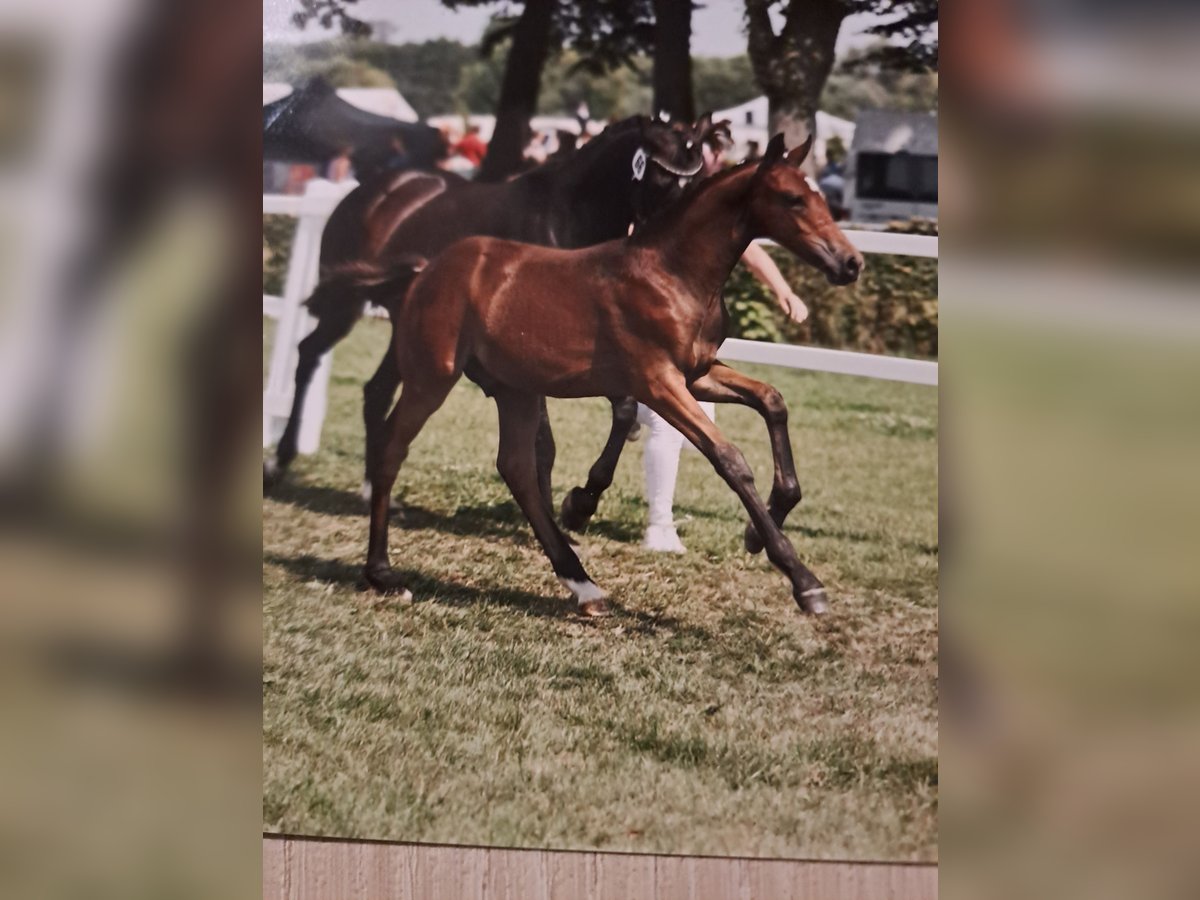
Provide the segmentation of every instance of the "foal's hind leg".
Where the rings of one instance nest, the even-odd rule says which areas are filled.
[[[346,337],[362,314],[364,303],[354,297],[338,295],[341,302],[323,302],[321,315],[315,327],[299,344],[293,401],[290,416],[276,449],[275,458],[264,463],[264,486],[269,487],[277,483],[296,455],[299,430],[307,391],[313,375],[322,357],[337,343]]]
[[[500,437],[497,468],[533,528],[536,536],[560,580],[575,596],[580,614],[592,617],[608,615],[609,609],[604,592],[592,582],[572,548],[567,537],[557,526],[551,512],[546,506],[538,482],[536,446],[540,415],[538,397],[505,389],[497,392],[495,397],[499,413]]]
[[[777,389],[767,384],[748,377],[719,362],[705,376],[692,383],[690,391],[697,399],[725,403],[738,403],[756,409],[767,424],[774,465],[774,477],[768,505],[772,520],[781,527],[789,514],[801,500],[801,489],[797,478],[787,423],[788,416],[786,404]],[[747,551],[753,554],[763,551],[763,541],[753,523],[747,523],[744,540]]]
[[[573,488],[564,499],[561,510],[561,520],[566,528],[577,531],[582,529],[595,512],[601,495],[611,485],[619,459],[628,437],[636,421],[637,403],[633,398],[616,398],[612,401],[612,424],[607,442],[599,457],[590,469],[585,486]]]
[[[448,376],[406,383],[394,409],[387,420],[387,439],[375,456],[370,474],[371,498],[370,539],[365,573],[368,583],[377,590],[385,592],[400,592],[406,596],[411,596],[390,566],[388,555],[388,533],[391,492],[397,475],[411,444],[431,415],[442,405],[459,376],[457,371]]]

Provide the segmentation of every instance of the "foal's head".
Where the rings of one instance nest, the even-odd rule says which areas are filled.
[[[843,285],[855,282],[863,268],[863,257],[835,223],[823,197],[809,182],[800,167],[810,151],[813,141],[811,136],[804,144],[788,152],[781,134],[771,140],[751,183],[748,214],[751,227],[755,233],[771,238],[824,273],[832,284]]]

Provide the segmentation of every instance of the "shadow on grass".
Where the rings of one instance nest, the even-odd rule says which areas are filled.
[[[435,603],[458,608],[464,608],[481,605],[510,608],[525,614],[553,620],[570,620],[613,624],[635,634],[651,636],[667,635],[702,640],[712,640],[713,636],[708,630],[685,622],[671,615],[649,613],[614,604],[612,617],[601,620],[583,619],[576,614],[574,605],[568,597],[547,597],[520,590],[492,585],[477,587],[442,580],[409,568],[396,568],[406,586],[417,599],[415,603]],[[296,557],[287,557],[276,554],[264,554],[264,561],[279,566],[301,579],[343,585],[364,592],[371,590],[365,581],[361,564],[321,558],[307,554]]]
[[[366,519],[367,511],[366,503],[360,494],[331,487],[285,481],[269,489],[268,498],[299,508],[328,515],[360,517]]]
[[[515,502],[491,503],[459,507],[452,515],[401,502],[398,509],[392,513],[392,526],[401,529],[428,529],[459,536],[511,536],[528,528],[524,518]],[[272,490],[270,497],[276,501],[309,511],[329,515],[367,519],[367,505],[359,493],[326,486],[298,483],[285,483]]]
[[[522,512],[513,500],[497,503],[491,502],[459,507],[451,514],[401,502],[391,518],[394,528],[419,530],[426,529],[457,536],[502,537],[522,536],[532,538],[532,532]],[[320,514],[367,519],[367,509],[361,494],[332,487],[299,483],[285,483],[272,490],[271,499]],[[590,522],[585,532],[623,543],[638,543],[642,538],[641,527],[626,521],[604,518],[602,510]]]
[[[881,544],[885,542],[881,535],[862,532],[801,525],[789,519],[784,527],[788,533],[814,539],[828,539],[856,543]],[[902,548],[919,554],[937,556],[939,552],[938,546],[918,541],[907,541],[900,544]]]

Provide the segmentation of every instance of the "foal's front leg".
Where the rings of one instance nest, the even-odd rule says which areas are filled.
[[[819,615],[827,609],[826,593],[820,580],[800,562],[793,547],[774,520],[756,491],[752,472],[740,450],[725,438],[716,426],[704,413],[679,372],[671,371],[661,375],[657,381],[649,386],[644,402],[680,432],[708,458],[718,473],[738,495],[750,516],[752,524],[763,538],[768,559],[791,579],[794,599],[803,611]]]
[[[744,375],[718,361],[706,375],[692,383],[690,390],[697,399],[723,403],[738,403],[755,409],[763,417],[768,429],[774,465],[774,479],[768,503],[771,519],[781,528],[787,516],[801,500],[801,492],[796,473],[790,438],[787,427],[788,414],[786,405],[779,391],[772,386]],[[746,548],[752,555],[762,551],[764,544],[752,521],[747,526],[744,538]]]

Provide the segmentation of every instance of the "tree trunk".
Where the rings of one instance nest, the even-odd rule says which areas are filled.
[[[655,18],[654,33],[655,48],[652,75],[654,114],[664,110],[673,120],[680,119],[691,122],[695,119],[690,48],[692,0],[653,0]]]
[[[815,129],[815,116],[824,87],[834,64],[836,42],[846,10],[842,0],[790,0],[782,30],[776,35],[768,14],[769,0],[747,0],[748,48],[756,80],[768,98],[771,136],[782,131],[789,148],[802,143]]]
[[[542,72],[549,50],[549,39],[555,0],[526,0],[523,12],[514,30],[499,99],[495,129],[478,178],[485,181],[500,181],[520,168],[527,139],[529,122],[536,110]]]

